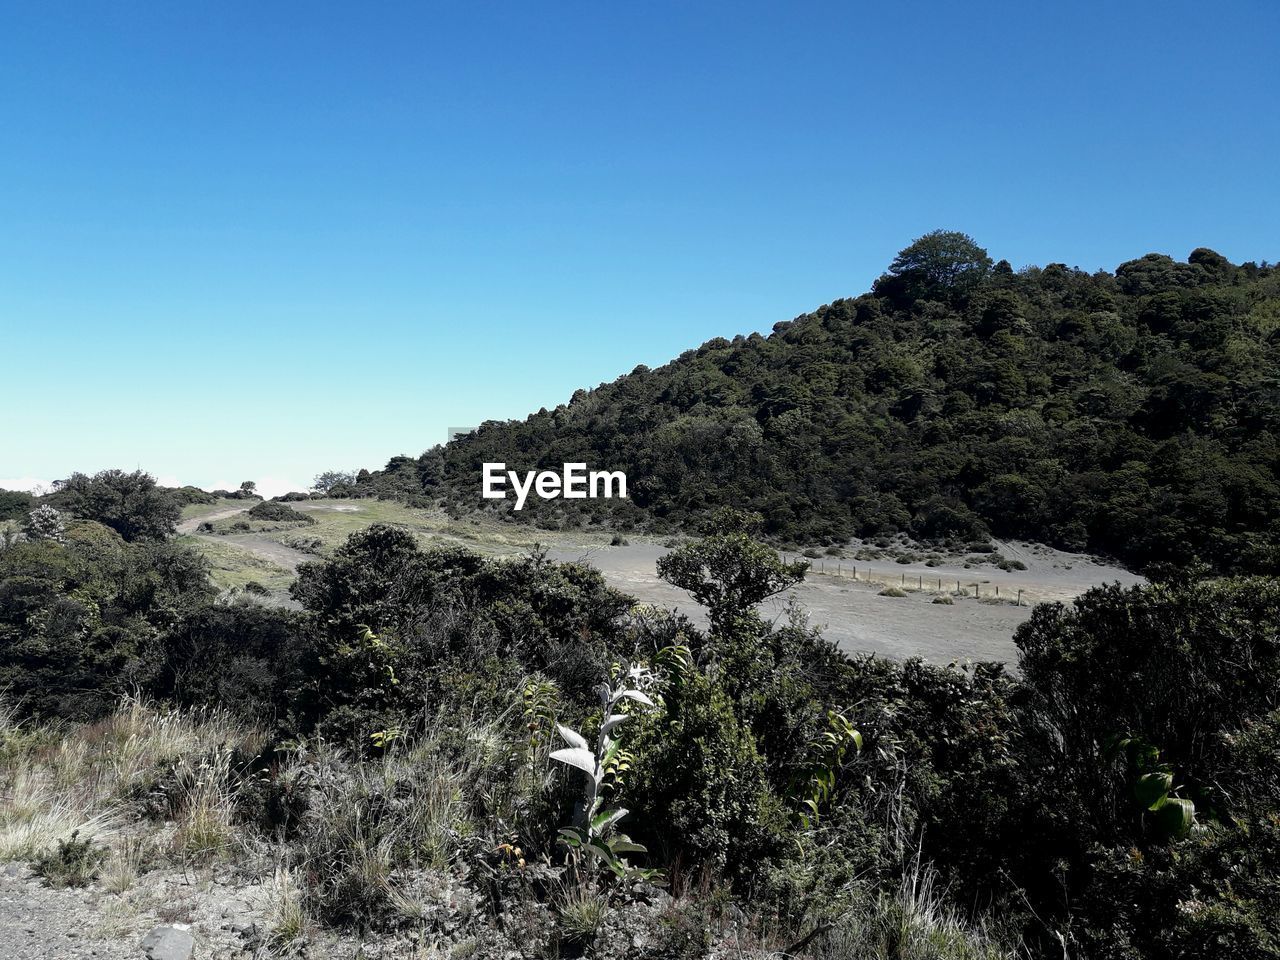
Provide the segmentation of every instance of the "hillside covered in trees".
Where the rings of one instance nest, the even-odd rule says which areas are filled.
[[[414,458],[397,457],[378,473],[362,473],[350,492],[443,500],[456,507],[510,510],[509,502],[480,500],[481,463],[495,460],[523,470],[577,461],[628,473],[631,500],[532,501],[511,520],[548,525],[606,523],[656,530],[693,528],[717,506],[733,505],[761,512],[773,539],[807,544],[905,531],[923,540],[968,540],[988,533],[1112,555],[1138,567],[1202,562],[1223,570],[1280,570],[1280,446],[1280,272],[1266,263],[1235,265],[1210,249],[1196,249],[1184,263],[1153,253],[1094,275],[1059,264],[1014,270],[962,234],[938,231],[905,248],[869,292],[776,325],[772,334],[713,339],[655,371],[645,367],[519,422],[486,422],[474,433]]]

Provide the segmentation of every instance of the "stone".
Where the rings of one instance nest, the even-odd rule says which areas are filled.
[[[194,941],[188,924],[174,924],[155,927],[142,941],[141,948],[148,960],[189,960],[194,949]]]

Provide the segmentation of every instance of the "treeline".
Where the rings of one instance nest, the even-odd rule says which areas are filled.
[[[377,525],[354,535],[328,560],[300,566],[292,611],[216,596],[199,557],[170,540],[127,540],[97,521],[71,520],[60,533],[0,546],[0,685],[27,716],[95,722],[127,693],[190,709],[216,705],[269,725],[272,736],[262,755],[228,757],[216,815],[221,845],[200,847],[200,857],[231,856],[238,834],[271,839],[301,885],[301,906],[315,923],[436,936],[463,928],[487,955],[578,956],[613,925],[626,932],[625,946],[599,955],[687,960],[713,955],[717,933],[810,958],[1120,957],[1138,959],[1280,957],[1275,861],[1280,854],[1279,592],[1275,580],[1245,579],[1092,591],[1071,606],[1040,606],[1019,632],[1020,679],[991,663],[965,670],[844,655],[797,619],[777,625],[759,617],[753,604],[805,575],[747,534],[749,519],[720,513],[719,533],[673,550],[658,571],[708,607],[706,632],[676,615],[637,607],[587,565],[550,563],[542,554],[493,561],[457,547],[423,550],[407,532]],[[475,908],[439,922],[404,912],[405,891],[421,877],[451,877]],[[17,791],[16,772],[55,752],[46,735],[0,724],[0,795]],[[155,797],[180,796],[181,762],[156,769],[139,813],[160,825],[175,812]],[[659,915],[655,884],[677,897]]]
[[[396,457],[379,473],[361,472],[350,492],[495,510],[516,522],[694,529],[717,506],[733,505],[761,512],[771,539],[808,545],[902,532],[927,540],[968,540],[988,533],[1110,555],[1137,567],[1204,563],[1221,570],[1280,570],[1280,484],[1277,480],[1280,397],[1280,272],[1265,263],[1236,265],[1209,249],[1196,249],[1185,263],[1154,253],[1093,275],[1058,264],[1015,271],[960,234],[938,232],[905,248],[870,292],[776,325],[773,334],[714,339],[656,370],[644,368],[519,422],[492,423],[418,458]],[[512,469],[553,468],[574,460],[628,473],[632,501],[534,501],[517,515],[505,502],[479,499],[481,463],[502,460]]]

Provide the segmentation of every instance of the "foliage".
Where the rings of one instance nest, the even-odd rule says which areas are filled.
[[[678,548],[658,559],[657,571],[660,577],[673,585],[688,591],[698,603],[707,608],[713,632],[728,629],[734,617],[750,611],[761,602],[786,590],[802,580],[809,566],[805,561],[783,562],[773,550],[752,540],[744,532],[710,536]]]
[[[0,489],[0,521],[21,519],[29,513],[34,505],[34,497],[29,493],[22,491],[12,491]]]
[[[1234,265],[1203,249],[1187,264],[1154,254],[1093,275],[1063,266],[991,269],[983,251],[962,235],[937,232],[908,247],[873,291],[776,325],[772,334],[713,339],[658,369],[643,368],[518,421],[493,422],[415,459],[399,456],[356,482],[350,492],[476,509],[482,463],[501,460],[519,471],[581,461],[627,472],[631,500],[532,501],[517,514],[499,500],[482,506],[511,522],[701,531],[720,506],[756,511],[766,517],[764,534],[776,540],[814,544],[896,532],[960,542],[988,532],[1117,557],[1135,567],[1202,562],[1221,572],[1280,571],[1280,405],[1273,383],[1280,351],[1273,329],[1280,293],[1280,273],[1272,266]]]
[[[312,525],[316,523],[315,517],[297,510],[282,502],[274,501],[262,501],[247,511],[248,516],[258,520],[300,523],[304,525]]]
[[[102,471],[90,477],[78,472],[56,486],[56,491],[45,499],[47,503],[81,518],[95,521],[114,530],[126,541],[161,540],[174,533],[181,514],[181,506],[171,493],[157,486],[153,477],[139,470],[129,473],[116,469]]]
[[[1115,585],[1090,591],[1070,605],[1040,605],[1016,635],[1024,681],[1035,698],[1036,722],[1045,725],[1046,755],[1082,807],[1079,815],[1102,837],[1132,838],[1136,824],[1122,830],[1112,811],[1125,808],[1120,795],[1128,789],[1107,746],[1126,736],[1135,744],[1158,745],[1164,761],[1182,777],[1198,807],[1208,810],[1231,802],[1219,784],[1224,774],[1219,738],[1267,716],[1275,708],[1280,682],[1280,637],[1276,632],[1275,610],[1280,609],[1280,582],[1257,578],[1122,588]]]
[[[560,829],[560,838],[574,856],[580,855],[586,859],[589,871],[598,862],[622,879],[635,877],[652,878],[657,872],[638,870],[630,866],[626,855],[647,852],[646,848],[618,831],[617,825],[630,812],[623,807],[605,807],[604,794],[607,777],[613,776],[612,788],[617,789],[622,742],[616,731],[632,716],[626,710],[634,705],[651,708],[656,705],[645,690],[654,686],[649,669],[642,664],[626,664],[614,682],[602,684],[598,689],[602,710],[599,732],[593,749],[581,734],[563,725],[557,725],[558,733],[567,746],[550,754],[551,759],[579,770],[587,776],[575,826]]]
[[[837,774],[841,768],[850,749],[862,751],[863,737],[847,718],[837,711],[828,711],[828,727],[810,742],[808,751],[814,758],[804,789],[798,792],[804,809],[800,816],[802,824],[807,830],[817,824],[823,807],[831,802],[835,794]]]
[[[108,850],[87,837],[82,839],[77,831],[73,831],[69,838],[59,840],[56,849],[40,856],[32,864],[34,871],[53,887],[83,887],[96,879],[108,854]]]
[[[664,698],[665,711],[644,717],[632,746],[637,760],[625,794],[632,808],[645,811],[646,829],[636,831],[668,860],[680,857],[687,867],[706,866],[717,871],[742,872],[776,852],[788,827],[781,801],[768,782],[764,760],[748,727],[736,716],[729,696],[716,683],[695,672],[671,689]]]
[[[197,504],[211,504],[216,502],[217,498],[212,494],[193,486],[188,485],[178,488],[165,488],[166,492],[181,506]]]
[[[1280,802],[1280,586],[1271,578],[1180,580],[1091,590],[1073,603],[1038,606],[1018,633],[1019,674],[990,663],[955,668],[846,655],[809,628],[795,603],[778,623],[764,621],[753,605],[804,573],[750,538],[754,518],[722,514],[710,536],[676,549],[667,569],[715,612],[705,633],[681,616],[636,607],[587,566],[551,563],[543,552],[495,560],[455,547],[424,549],[406,530],[374,525],[298,573],[294,611],[216,595],[204,564],[178,543],[126,539],[94,521],[69,522],[63,540],[22,540],[0,553],[0,679],[22,702],[0,716],[0,854],[28,859],[57,856],[55,840],[99,827],[117,809],[174,823],[162,854],[186,866],[274,842],[289,892],[281,901],[280,937],[294,940],[311,922],[487,936],[496,928],[537,954],[561,945],[599,949],[658,897],[652,874],[623,863],[634,847],[616,829],[622,819],[678,902],[660,949],[695,957],[725,936],[791,956],[1005,957],[1022,943],[1029,955],[1179,960],[1189,957],[1276,958]],[[115,697],[135,687],[183,712],[130,703],[112,712]],[[268,724],[271,749],[212,705]],[[19,723],[22,713],[51,718],[58,726]],[[560,865],[564,846],[586,854]]]
[[[34,541],[45,540],[62,541],[66,529],[61,513],[47,504],[42,504],[34,509],[29,513],[23,526],[23,531],[29,539]]]
[[[971,237],[955,231],[936,230],[920,238],[898,253],[889,268],[888,276],[877,282],[877,291],[903,296],[909,302],[920,300],[961,300],[981,284],[991,270],[992,262],[986,251],[977,245]]]
[[[38,715],[90,720],[106,713],[121,694],[152,683],[159,665],[158,645],[161,634],[180,620],[185,613],[211,603],[216,593],[207,580],[207,564],[195,552],[172,542],[124,542],[117,533],[96,523],[80,522],[68,526],[63,542],[48,539],[22,542],[0,553],[0,685],[22,698],[25,709]]]
[[[315,477],[312,489],[316,492],[327,495],[332,494],[336,487],[352,487],[356,481],[356,475],[352,472],[331,470],[323,472]]]

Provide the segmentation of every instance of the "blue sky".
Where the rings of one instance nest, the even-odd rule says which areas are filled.
[[[936,226],[963,230],[1015,265],[1060,261],[1094,270],[1155,250],[1181,257],[1203,244],[1235,260],[1280,260],[1280,189],[1277,185],[1280,6],[1269,0],[1205,3],[773,3],[40,4],[3,2],[0,20],[0,485],[117,465],[207,487],[254,479],[270,492],[305,485],[322,468],[372,466],[442,441],[448,427],[523,415],[645,363],[655,366],[710,337],[754,331],[867,287],[903,245]]]

